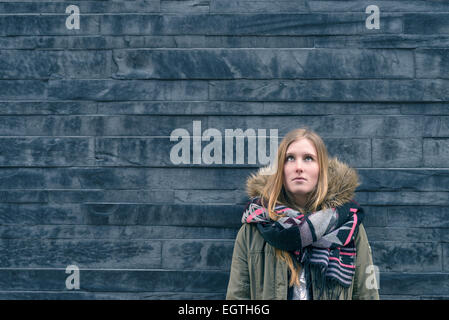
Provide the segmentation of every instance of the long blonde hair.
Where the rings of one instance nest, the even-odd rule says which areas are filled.
[[[268,178],[268,182],[265,186],[262,192],[262,199],[268,200],[268,204],[263,204],[267,209],[272,220],[277,221],[282,215],[275,213],[275,206],[281,204],[302,211],[303,213],[317,211],[318,208],[323,209],[322,204],[328,190],[328,164],[329,162],[327,149],[321,137],[312,130],[305,128],[300,128],[289,132],[282,140],[278,148],[276,160],[274,166],[275,172]],[[287,150],[290,144],[303,138],[308,139],[314,146],[317,152],[317,157],[319,168],[319,174],[317,184],[312,192],[308,194],[306,204],[304,208],[298,208],[286,191],[284,184],[284,165]],[[299,285],[299,273],[300,269],[299,265],[294,263],[289,253],[275,248],[277,258],[279,258],[287,263],[291,274],[289,286],[293,286],[295,284]]]

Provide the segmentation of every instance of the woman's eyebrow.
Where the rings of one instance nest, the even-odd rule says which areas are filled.
[[[307,153],[302,153],[303,156],[304,155],[308,155],[314,157],[315,157],[317,156],[311,153],[305,152]],[[287,151],[286,156],[292,155],[296,155],[296,153],[292,152],[288,152]],[[301,153],[299,153],[300,154],[301,156]]]

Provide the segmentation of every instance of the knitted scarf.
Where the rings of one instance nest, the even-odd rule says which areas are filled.
[[[267,210],[263,205],[260,197],[255,197],[249,202],[244,211],[241,223],[256,223],[257,227],[265,241],[274,247],[289,252],[294,259],[295,264],[301,264],[304,269],[309,291],[311,286],[318,288],[319,296],[312,299],[320,299],[325,289],[328,299],[338,299],[342,291],[344,291],[346,300],[348,289],[351,284],[355,272],[356,248],[354,241],[359,226],[364,216],[363,209],[353,201],[336,208],[325,209],[309,214],[303,214],[291,208],[281,205],[275,206],[275,212],[281,216],[277,221],[271,220]],[[312,283],[311,273],[315,282]]]

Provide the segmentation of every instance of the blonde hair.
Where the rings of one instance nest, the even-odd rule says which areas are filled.
[[[275,206],[281,204],[304,212],[316,212],[318,208],[323,209],[322,205],[328,190],[328,164],[329,162],[327,149],[323,141],[320,136],[311,130],[306,128],[300,128],[289,132],[282,140],[278,148],[276,160],[274,166],[275,172],[269,178],[262,192],[262,199],[269,202],[263,204],[267,209],[272,220],[277,221],[282,215],[275,213]],[[314,146],[317,152],[317,159],[319,167],[319,174],[317,184],[312,192],[308,193],[305,208],[298,208],[294,202],[289,196],[284,185],[284,165],[287,150],[290,144],[303,138],[308,139]],[[289,286],[293,286],[295,284],[299,285],[299,274],[300,268],[298,264],[295,264],[288,252],[279,249],[275,249],[277,258],[279,258],[287,263],[291,274]]]

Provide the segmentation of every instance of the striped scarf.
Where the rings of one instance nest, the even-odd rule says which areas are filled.
[[[274,247],[288,252],[292,255],[294,263],[303,265],[305,271],[308,287],[315,286],[319,289],[319,295],[313,299],[318,299],[322,296],[323,290],[326,290],[328,299],[338,299],[342,291],[346,293],[351,284],[355,272],[356,248],[354,241],[358,228],[364,216],[363,209],[353,201],[347,203],[339,207],[321,210],[313,213],[305,215],[293,209],[280,205],[275,207],[275,212],[281,216],[277,221],[271,220],[267,210],[263,205],[260,196],[251,200],[246,207],[243,214],[242,223],[256,223],[257,227],[265,241]],[[310,282],[314,273],[314,284]]]

